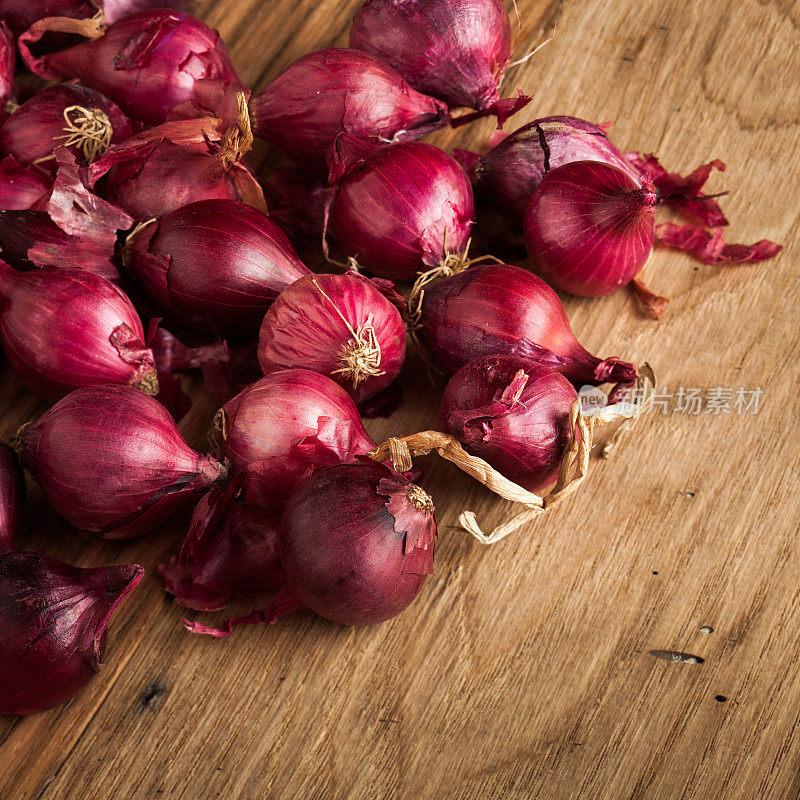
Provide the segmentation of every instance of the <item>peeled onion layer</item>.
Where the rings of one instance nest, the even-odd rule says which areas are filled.
[[[510,20],[501,0],[409,0],[399,3],[394,0],[367,0],[355,14],[350,34],[350,46],[381,58],[395,69],[416,89],[445,101],[452,107],[473,108],[483,113],[496,115],[501,126],[511,116],[530,102],[530,98],[523,95],[507,100],[500,100],[499,89],[513,47]]]
[[[7,445],[0,441],[0,554],[14,550],[14,541],[16,532],[20,522],[24,506],[26,494],[26,487],[21,467],[16,453]]]
[[[241,85],[227,50],[218,33],[190,14],[157,9],[143,11],[117,21],[107,27],[96,21],[53,17],[37,21],[19,39],[20,52],[28,68],[41,77],[52,79],[78,79],[110,98],[132,118],[155,124],[164,122],[173,109],[193,99],[196,83],[201,79],[221,80],[230,84]],[[30,49],[48,31],[71,33],[89,37],[88,41],[55,53],[35,56]]]
[[[424,268],[464,262],[474,218],[474,203],[471,186],[462,168],[449,154],[431,144],[412,142],[373,148],[347,136],[340,136],[332,157],[331,182],[334,188],[328,198],[325,229],[330,231],[342,251],[372,273],[393,280],[413,280]]]
[[[263,611],[228,620],[223,628],[213,628],[184,620],[188,630],[223,638],[229,636],[234,626],[245,624],[272,624],[285,615],[301,608],[308,608],[321,616],[343,625],[366,625],[385,621],[404,611],[417,596],[427,576],[432,573],[437,530],[433,503],[425,492],[389,467],[371,462],[335,465],[316,473],[298,486],[289,500],[280,526],[280,552],[287,583]]]
[[[125,539],[151,532],[190,501],[227,477],[227,468],[215,459],[195,452],[186,443],[166,409],[153,398],[129,387],[100,386],[78,389],[57,403],[38,420],[22,427],[16,436],[22,464],[38,482],[53,507],[76,527],[106,539]]]
[[[411,88],[394,69],[380,59],[356,50],[329,48],[299,58],[251,101],[251,114],[254,133],[280,149],[301,168],[321,174],[327,173],[327,154],[339,135],[346,133],[373,145],[414,140],[447,125],[450,120],[446,105]]]
[[[38,552],[25,551],[0,554],[0,714],[31,715],[67,702],[79,693],[99,671],[105,651],[107,627],[115,611],[141,580],[144,570],[135,564],[87,569],[75,567]]]

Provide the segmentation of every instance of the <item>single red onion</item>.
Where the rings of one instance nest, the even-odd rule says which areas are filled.
[[[111,149],[91,167],[92,183],[107,173],[106,196],[140,221],[161,217],[191,203],[202,200],[220,199],[241,201],[266,212],[263,195],[258,183],[241,161],[253,143],[246,103],[246,93],[232,89],[225,97],[221,118],[204,116],[194,119],[172,121],[144,131]]]
[[[287,583],[265,610],[247,617],[230,620],[224,629],[211,629],[197,623],[186,623],[190,631],[224,637],[238,624],[270,623],[299,608],[307,608],[332,621],[347,625],[366,625],[388,620],[405,610],[419,593],[427,575],[432,573],[437,532],[433,501],[424,491],[390,468],[381,464],[360,462],[332,466],[317,473],[298,486],[288,503],[280,527],[280,552]]]
[[[259,337],[258,360],[265,375],[280,369],[300,367],[324,374],[336,381],[359,403],[371,397],[391,384],[398,376],[405,357],[405,329],[403,319],[399,311],[371,280],[353,272],[342,275],[309,275],[301,278],[283,291],[267,313],[262,324]]]
[[[470,183],[460,165],[448,154],[431,144],[411,142],[366,151],[349,137],[343,137],[338,141],[334,167],[335,189],[329,199],[329,214],[325,222],[341,249],[375,274],[394,280],[410,280],[427,267],[464,260],[474,219],[474,203]]]
[[[310,272],[300,260],[283,231],[263,213],[247,205],[227,200],[205,200],[188,205],[158,220],[140,227],[129,239],[126,249],[127,262],[149,293],[170,316],[187,325],[210,330],[248,333],[257,329],[267,309],[284,288]]]
[[[446,101],[450,106],[473,108],[485,114],[495,114],[501,124],[529,102],[530,98],[523,96],[507,100],[500,100],[499,87],[510,59],[513,44],[510,20],[501,0],[367,0],[355,14],[350,34],[350,46],[380,58],[393,67],[417,90]]]
[[[226,488],[214,487],[201,499],[195,510],[189,531],[177,555],[158,567],[168,589],[178,604],[197,610],[219,610],[233,597],[269,590],[281,585],[284,580],[279,551],[278,534],[283,506],[274,506],[266,509],[246,503],[243,490],[244,473],[239,473]]]
[[[187,445],[166,409],[153,398],[127,386],[102,386],[79,389],[66,396],[35,422],[23,426],[17,435],[22,464],[34,476],[55,509],[75,526],[108,539],[126,539],[152,531],[187,503],[226,477],[226,468],[213,457],[198,454]]]
[[[138,314],[127,296],[109,280],[79,269],[46,268],[25,272],[17,271],[0,261],[0,340],[12,367],[28,387],[43,397],[53,401],[82,386],[109,384],[130,385],[148,394],[155,394],[159,391],[153,352],[144,346],[144,332]]]
[[[76,696],[99,671],[105,650],[107,626],[116,609],[141,580],[144,570],[135,564],[87,569],[75,567],[38,552],[27,551],[0,554],[0,714],[29,715],[60,705]]]
[[[0,554],[14,550],[14,538],[22,513],[25,500],[26,488],[23,474],[17,457],[14,451],[4,443],[0,442]]]
[[[483,459],[504,476],[533,493],[555,482],[558,476],[562,459],[570,439],[570,410],[577,397],[576,391],[564,376],[546,367],[519,357],[500,355],[481,357],[462,367],[449,381],[441,402],[439,415],[441,430],[457,438],[468,452]]]
[[[655,239],[654,209],[656,196],[651,183],[639,184],[623,171],[604,163],[591,161],[574,161],[557,168],[546,175],[527,207],[524,222],[526,245],[537,271],[551,285],[560,290],[583,296],[599,296],[608,294],[630,282],[639,272],[648,258]]]
[[[38,165],[55,173],[58,166],[54,156],[55,147],[65,146],[84,166],[90,164],[113,143],[125,140],[133,134],[133,128],[130,121],[115,104],[93,89],[72,84],[61,84],[43,89],[19,107],[0,128],[0,147],[24,166]]]
[[[156,9],[141,12],[119,20],[107,28],[87,20],[77,22],[66,18],[48,18],[37,22],[19,38],[20,52],[28,67],[42,77],[50,79],[79,79],[117,103],[129,117],[151,123],[162,123],[174,108],[193,99],[196,83],[204,78],[237,85],[241,83],[219,34],[190,14]],[[35,56],[29,48],[48,31],[79,33],[94,38],[56,53]]]
[[[6,156],[0,162],[0,210],[22,210],[29,209],[44,201],[50,193],[52,184],[46,177],[37,170],[33,170],[22,166],[12,156]]]
[[[290,369],[272,373],[247,388],[223,406],[215,420],[215,436],[221,451],[237,468],[248,472],[247,496],[249,501],[266,505],[285,500],[299,482],[314,470],[350,460],[374,448],[375,444],[364,429],[358,411],[349,395],[330,378],[306,369]]]
[[[614,357],[602,360],[590,354],[575,339],[562,304],[555,292],[542,280],[527,270],[510,265],[477,265],[453,276],[430,284],[424,290],[416,317],[421,335],[442,368],[451,373],[477,358],[487,355],[517,356],[557,371],[576,384],[611,382],[631,384],[637,379],[634,366]]]
[[[411,88],[394,69],[379,59],[360,51],[334,48],[318,51],[299,58],[250,102],[254,133],[278,147],[303,168],[325,171],[327,152],[341,133],[347,133],[372,144],[413,140],[449,124],[449,115],[444,104]]]

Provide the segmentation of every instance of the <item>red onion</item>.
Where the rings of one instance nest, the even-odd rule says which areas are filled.
[[[226,488],[212,488],[201,500],[194,513],[189,531],[177,556],[159,566],[159,573],[163,576],[168,590],[179,604],[196,610],[219,610],[233,596],[259,592],[280,586],[284,580],[278,547],[278,532],[283,509],[280,505],[265,509],[245,503],[242,490],[244,473],[240,473]]]
[[[23,167],[12,156],[7,156],[0,161],[0,210],[22,210],[31,208],[47,197],[51,189],[51,184],[45,176],[36,171]]]
[[[215,421],[217,440],[223,453],[237,468],[248,472],[247,496],[249,501],[265,505],[286,499],[300,480],[316,469],[350,460],[371,450],[375,445],[364,429],[358,412],[350,396],[331,379],[306,369],[291,369],[272,373],[247,388],[223,406]]]
[[[163,216],[193,202],[209,199],[240,200],[266,212],[263,195],[256,180],[240,160],[251,147],[253,139],[247,114],[246,93],[232,90],[226,95],[222,118],[203,117],[196,119],[172,121],[147,130],[112,148],[93,165],[91,172],[93,182],[109,171],[105,194],[135,218],[142,221]]]
[[[40,165],[55,172],[58,165],[54,156],[54,148],[64,146],[83,164],[90,164],[113,143],[129,138],[134,133],[130,121],[115,104],[94,90],[73,84],[61,84],[42,90],[18,108],[6,121],[0,129],[0,147],[23,165]]]
[[[247,333],[256,330],[267,309],[284,288],[310,272],[300,260],[283,231],[263,213],[245,204],[226,200],[205,200],[188,205],[151,224],[141,226],[129,240],[126,250],[130,267],[164,311],[184,324],[205,329]]]
[[[562,304],[555,292],[537,276],[522,268],[506,265],[479,265],[425,287],[417,316],[422,336],[441,366],[450,373],[477,358],[486,355],[504,355],[517,356],[555,370],[576,384],[612,382],[632,384],[637,376],[634,366],[617,358],[600,359],[587,352],[576,340],[571,330]]]
[[[554,483],[558,477],[561,461],[570,439],[570,410],[577,397],[576,391],[564,376],[548,368],[522,358],[502,355],[481,357],[464,366],[452,377],[445,390],[440,407],[440,426],[443,431],[456,437],[468,452],[485,460],[504,476],[532,492]]]
[[[606,163],[623,171],[635,182],[641,183],[641,171],[630,163],[608,138],[605,128],[574,117],[554,116],[536,120],[523,126],[499,142],[492,150],[481,156],[463,151],[456,151],[455,155],[465,166],[469,166],[478,187],[515,225],[522,222],[527,206],[546,173],[564,164],[579,160],[588,160]]]
[[[28,551],[0,554],[0,714],[29,715],[60,705],[77,695],[99,671],[105,650],[107,628],[112,616],[120,604],[141,580],[144,570],[135,564],[83,569],[66,564],[41,553]]]
[[[474,217],[474,202],[470,184],[462,168],[450,155],[430,144],[412,142],[374,149],[358,158],[351,151],[359,144],[343,136],[338,143],[334,173],[339,176],[330,199],[328,226],[341,249],[371,271],[392,280],[411,280],[424,268],[464,260]]]
[[[300,608],[308,608],[321,616],[344,625],[374,624],[390,619],[405,610],[419,593],[427,575],[432,573],[437,530],[433,502],[424,491],[390,468],[375,462],[334,465],[317,473],[296,488],[287,506],[280,527],[280,553],[287,584],[264,611],[247,617],[230,620],[225,629],[211,629],[197,623],[186,623],[190,631],[226,637],[234,625],[249,623],[273,623],[286,614]]]
[[[621,170],[601,162],[575,161],[547,173],[527,208],[524,221],[526,245],[537,270],[554,288],[582,296],[598,296],[608,294],[630,282],[642,268],[651,251],[655,236],[654,209],[656,197],[652,184],[639,184]]]
[[[24,477],[17,457],[13,450],[0,441],[0,554],[14,550],[14,538],[22,514],[26,492]]]
[[[226,468],[212,457],[198,454],[187,445],[166,409],[154,399],[130,387],[104,386],[78,389],[57,403],[37,421],[24,426],[18,434],[19,448],[23,465],[34,476],[57,511],[75,526],[108,539],[126,539],[152,531],[189,501],[225,477]]]
[[[259,339],[258,359],[264,374],[287,368],[303,367],[328,376],[344,387],[358,404],[389,386],[399,374],[405,355],[405,328],[401,314],[372,281],[354,272],[341,275],[309,275],[298,280],[283,291],[267,313],[262,324]]]
[[[105,29],[89,21],[76,22],[65,18],[49,18],[36,23],[19,38],[20,52],[28,67],[41,77],[60,79],[77,78],[116,102],[130,117],[153,123],[163,122],[172,109],[193,99],[196,83],[204,79],[221,80],[229,84],[241,84],[220,35],[192,15],[166,10],[150,10],[119,20]],[[78,33],[95,38],[62,51],[36,57],[29,48],[48,31]]]
[[[501,0],[368,0],[355,14],[350,35],[350,46],[380,58],[393,67],[416,89],[445,101],[451,106],[462,106],[497,115],[500,124],[530,102],[526,96],[503,101],[499,95],[499,86],[509,61],[512,47],[512,36],[509,18]]]
[[[292,64],[250,102],[254,133],[278,147],[302,167],[319,171],[326,169],[326,155],[340,133],[347,133],[372,144],[413,140],[449,124],[449,116],[445,105],[412,89],[396,71],[379,59],[356,50],[326,49],[304,56]]]
[[[144,346],[144,331],[136,310],[125,294],[112,283],[101,277],[78,269],[45,268],[27,272],[19,272],[0,261],[0,339],[10,364],[29,388],[47,399],[55,400],[81,386],[105,384],[129,384],[149,394],[158,393],[158,384],[152,351]]]

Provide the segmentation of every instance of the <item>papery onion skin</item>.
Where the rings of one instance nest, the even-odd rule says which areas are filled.
[[[106,279],[79,269],[44,268],[21,273],[0,261],[0,341],[11,365],[27,386],[46,399],[55,400],[82,386],[109,384],[131,385],[153,395],[159,391],[153,352],[144,345],[145,336],[140,318],[128,297],[116,286]]]
[[[89,0],[39,0],[35,2],[30,2],[23,0],[0,0],[0,17],[17,36],[23,33],[35,22],[45,17],[58,16],[77,18],[89,17],[96,13],[96,9]]]
[[[107,626],[117,607],[141,580],[144,570],[135,564],[87,569],[75,567],[38,552],[27,551],[0,554],[0,714],[24,716],[37,713],[64,703],[78,694],[99,671],[105,650]]]
[[[356,258],[360,265],[379,276],[395,280],[412,280],[427,267],[436,267],[449,256],[464,257],[474,219],[474,201],[471,186],[463,169],[449,154],[429,143],[409,142],[376,149],[365,158],[350,162],[337,186],[330,210],[329,229],[339,246],[347,256]]]
[[[18,458],[13,450],[5,444],[0,441],[0,554],[14,550],[14,539],[23,511],[26,494],[26,486]]]
[[[266,314],[259,335],[258,360],[264,375],[282,369],[300,367],[324,374],[341,385],[358,404],[386,388],[397,378],[405,358],[405,326],[400,312],[378,289],[372,281],[354,272],[341,275],[310,275],[299,279],[284,290]]]
[[[589,160],[607,163],[625,172],[633,181],[641,183],[641,171],[631,164],[609,139],[604,128],[581,119],[565,116],[553,116],[536,120],[523,126],[506,137],[489,152],[478,157],[473,172],[477,186],[515,224],[522,224],[526,208],[545,175],[552,170],[572,161]]]
[[[28,210],[46,198],[51,188],[51,182],[42,174],[38,171],[29,169],[21,165],[12,156],[5,156],[0,163],[0,210]]]
[[[279,530],[283,506],[264,508],[246,503],[242,490],[242,472],[226,487],[213,487],[199,502],[193,515],[190,528],[178,554],[169,561],[159,566],[159,572],[165,581],[167,591],[174,595],[176,603],[197,610],[220,610],[231,597],[266,591],[281,585],[285,579],[280,562],[279,545]]]
[[[441,367],[451,374],[474,359],[486,355],[509,355],[522,357],[556,370],[575,384],[613,382],[632,384],[636,378],[635,366],[614,357],[602,360],[592,355],[578,343],[570,327],[561,300],[547,284],[528,270],[508,265],[477,265],[447,279],[434,282],[425,288],[422,303],[420,334]]]
[[[577,397],[576,391],[564,376],[550,369],[521,358],[510,356],[485,356],[469,363],[456,372],[447,385],[440,406],[440,429],[458,439],[468,452],[483,459],[503,475],[533,493],[556,481],[570,434],[570,410]]]
[[[652,249],[655,238],[654,208],[657,200],[652,183],[638,184],[622,171],[607,164],[590,161],[574,161],[553,170],[546,175],[526,209],[524,223],[526,246],[537,271],[554,288],[577,295],[590,297],[606,295],[629,283],[643,267]]]
[[[309,272],[278,225],[261,212],[245,204],[226,200],[207,200],[190,204],[139,230],[128,242],[127,255],[129,265],[151,295],[170,316],[189,326],[214,331],[250,333],[256,331],[267,309],[284,288]]]
[[[19,450],[23,465],[35,478],[56,510],[75,526],[106,539],[127,539],[152,531],[187,503],[226,477],[226,468],[213,457],[198,454],[187,445],[166,409],[154,399],[130,387],[101,386],[79,389],[66,396],[35,422],[23,426],[18,433]]]
[[[133,132],[133,126],[117,105],[93,89],[73,84],[62,84],[41,90],[13,112],[0,129],[0,148],[24,165],[31,166],[35,164],[55,174],[58,165],[52,153],[57,146],[67,146],[81,166],[88,163],[81,142],[93,142],[88,137],[75,144],[67,144],[68,139],[74,132],[69,129],[65,117],[65,112],[75,127],[80,128],[83,112],[69,109],[76,106],[96,115],[104,126],[95,136],[103,139],[107,135],[109,144],[129,138]]]
[[[32,55],[30,47],[47,29],[47,22],[38,23],[19,38],[20,51],[28,67],[44,78],[79,79],[117,103],[129,117],[152,123],[162,123],[174,108],[193,99],[196,82],[202,79],[220,80],[232,84],[241,84],[227,50],[218,33],[191,15],[167,10],[148,10],[122,19],[109,26],[103,36],[39,58]]]
[[[308,54],[292,64],[274,81],[255,96],[250,105],[254,133],[278,147],[300,166],[308,170],[327,171],[326,156],[339,134],[346,133],[372,144],[413,140],[449,124],[449,115],[445,104],[412,89],[393,68],[370,55],[354,50],[331,48]]]
[[[339,385],[326,376],[304,369],[292,369],[274,372],[248,387],[224,406],[218,418],[216,436],[221,452],[238,469],[248,471],[247,497],[250,502],[267,504],[286,500],[299,481],[315,470],[352,459],[374,448],[375,444],[365,431],[353,400]]]
[[[319,472],[300,485],[292,495],[283,517],[280,533],[281,560],[288,582],[305,606],[321,616],[344,625],[365,625],[385,621],[402,612],[417,596],[428,574],[432,573],[437,530],[433,504],[424,492],[395,471],[381,464],[361,462],[334,466]]]
[[[490,109],[500,101],[498,86],[509,60],[512,46],[512,34],[509,18],[501,0],[367,0],[355,14],[350,34],[350,45],[382,59],[393,67],[417,90],[441,99],[452,105],[485,110]]]

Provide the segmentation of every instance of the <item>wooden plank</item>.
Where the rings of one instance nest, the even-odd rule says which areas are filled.
[[[164,594],[154,571],[186,524],[183,518],[147,541],[110,545],[72,532],[33,491],[23,542],[86,566],[139,560],[149,573],[114,621],[104,671],[87,691],[63,708],[24,720],[0,719],[0,798],[365,798],[696,798],[796,798],[800,792],[800,714],[797,448],[791,436],[798,409],[798,185],[800,157],[800,6],[787,0],[580,2],[521,1],[523,53],[557,22],[557,39],[506,80],[536,96],[517,123],[554,112],[614,121],[613,138],[623,148],[657,152],[671,169],[687,170],[715,156],[729,163],[726,174],[713,176],[710,191],[726,190],[732,240],[776,239],[787,247],[780,259],[751,267],[705,268],[676,253],[658,251],[647,269],[647,280],[673,303],[661,324],[644,320],[624,292],[596,301],[569,299],[567,309],[579,338],[594,352],[653,363],[663,387],[762,389],[762,407],[757,415],[654,414],[644,420],[607,463],[594,459],[590,478],[577,496],[534,525],[488,550],[450,527],[465,507],[490,524],[512,510],[433,457],[420,462],[442,526],[435,573],[412,608],[394,622],[351,631],[302,613],[272,628],[242,629],[229,643],[187,635],[180,626],[180,612]],[[356,2],[217,0],[204,5],[203,16],[222,31],[245,80],[259,88],[301,54],[332,43],[343,44]],[[407,403],[393,419],[369,423],[375,439],[433,426],[440,387],[429,387],[420,359],[411,358],[404,374]],[[1,437],[45,409],[5,369],[0,387]],[[182,428],[198,447],[214,410],[214,399],[198,389],[195,408]],[[438,136],[442,144],[479,147],[491,131],[489,122]],[[701,665],[653,657],[652,649],[700,655]],[[270,164],[275,158],[262,144],[257,158]]]

